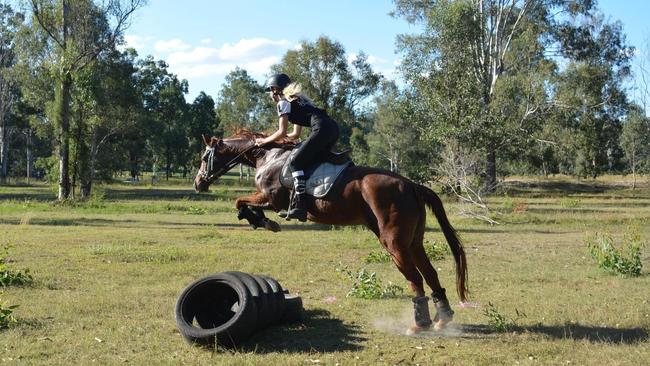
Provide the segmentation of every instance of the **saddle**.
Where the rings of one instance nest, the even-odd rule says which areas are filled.
[[[348,167],[354,165],[349,155],[350,151],[349,149],[342,152],[328,152],[319,158],[317,163],[304,170],[306,178],[306,193],[314,197],[319,198],[325,197],[329,192],[342,172]],[[294,185],[289,164],[299,149],[294,149],[289,156],[282,169],[280,177],[281,185],[292,190]]]

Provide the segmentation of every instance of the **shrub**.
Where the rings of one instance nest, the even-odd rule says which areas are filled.
[[[5,245],[0,251],[0,286],[6,287],[9,286],[18,286],[25,285],[29,284],[33,282],[33,277],[29,274],[29,270],[19,271],[10,270],[7,266],[7,256],[9,251],[10,245]]]
[[[488,325],[494,330],[498,332],[506,332],[518,327],[517,322],[519,320],[527,317],[526,314],[515,309],[516,315],[514,318],[503,315],[499,312],[495,305],[490,302],[484,311],[484,315],[488,318]]]
[[[443,259],[446,254],[450,253],[449,247],[435,240],[430,241],[426,239],[423,244],[427,257],[431,260],[439,260]],[[373,251],[367,254],[363,259],[366,264],[377,263],[386,263],[391,262],[392,258],[390,254],[385,250],[379,250],[377,251]]]
[[[363,268],[355,272],[345,268],[337,270],[344,274],[353,282],[352,289],[348,292],[346,296],[364,299],[372,299],[393,298],[401,296],[404,292],[403,288],[397,285],[390,283],[388,285],[384,286],[378,277],[375,272],[368,272]]]
[[[636,277],[640,276],[642,268],[641,255],[641,250],[645,244],[636,230],[627,230],[631,232],[624,235],[622,242],[617,246],[611,236],[605,233],[597,233],[593,236],[586,239],[587,246],[591,255],[597,262],[599,267],[612,274],[619,274],[625,276]]]
[[[575,197],[573,198],[567,198],[561,201],[560,203],[563,208],[572,209],[578,208],[581,207],[581,202],[580,198]]]
[[[11,305],[9,306],[4,303],[0,297],[0,329],[7,328],[11,323],[15,323],[17,321],[13,315],[13,310],[19,306],[17,305]],[[2,292],[0,292],[0,296],[2,295]]]
[[[389,253],[385,250],[381,250],[377,251],[373,251],[369,253],[364,257],[363,261],[368,264],[375,263],[385,263],[390,262],[392,258]]]
[[[189,215],[202,215],[206,214],[206,210],[203,208],[194,206],[190,206],[189,208],[188,206],[186,213]]]

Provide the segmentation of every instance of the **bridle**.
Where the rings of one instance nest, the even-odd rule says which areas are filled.
[[[200,175],[202,181],[212,184],[216,180],[239,163],[238,161],[240,157],[247,153],[257,146],[254,144],[247,148],[230,160],[222,167],[214,173],[210,174],[214,168],[215,156],[215,146],[211,147],[207,146],[204,154],[202,158],[203,161],[206,161],[206,167],[207,169],[203,171],[199,170],[198,174]],[[247,158],[250,162],[254,164],[254,162]],[[205,159],[207,154],[207,160]]]

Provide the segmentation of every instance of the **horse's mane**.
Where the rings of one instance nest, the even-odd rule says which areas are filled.
[[[236,130],[234,135],[227,138],[244,138],[250,140],[257,138],[264,138],[269,136],[269,134],[258,132],[254,132],[248,129],[244,128],[240,128]],[[274,143],[283,147],[292,148],[297,144],[293,141],[285,137],[275,141]]]

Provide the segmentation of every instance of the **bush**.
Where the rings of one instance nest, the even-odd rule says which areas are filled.
[[[636,277],[640,276],[642,268],[641,255],[641,250],[645,245],[639,234],[636,230],[630,230],[630,233],[624,235],[622,242],[619,246],[623,249],[619,249],[610,235],[605,233],[597,233],[593,236],[586,239],[587,246],[591,255],[597,262],[599,267],[612,274],[619,274],[625,276]]]
[[[11,324],[17,322],[13,314],[13,310],[19,306],[15,305],[7,306],[4,302],[0,297],[0,329],[6,328]],[[0,296],[2,295],[2,292],[0,292]]]
[[[18,286],[25,285],[29,284],[33,282],[33,277],[29,274],[29,270],[27,269],[23,271],[17,271],[11,270],[7,268],[7,256],[9,251],[10,245],[5,245],[0,252],[0,286],[6,287],[9,286]]]
[[[498,332],[506,332],[514,329],[518,327],[517,322],[519,319],[526,318],[526,314],[515,309],[516,317],[508,317],[501,314],[498,310],[495,305],[490,302],[484,311],[484,315],[488,318],[488,325],[494,330]]]
[[[434,240],[430,241],[426,239],[423,244],[427,257],[431,260],[439,260],[443,259],[446,254],[450,253],[449,247]],[[391,262],[392,258],[390,254],[385,250],[380,250],[378,251],[373,251],[367,254],[363,259],[366,264],[377,263],[386,263]]]
[[[363,268],[355,272],[345,268],[341,269],[336,269],[346,275],[353,283],[352,289],[348,292],[346,296],[364,299],[372,299],[393,298],[401,296],[404,292],[403,288],[397,285],[390,283],[384,287],[381,280],[377,276],[375,272],[368,272]]]

